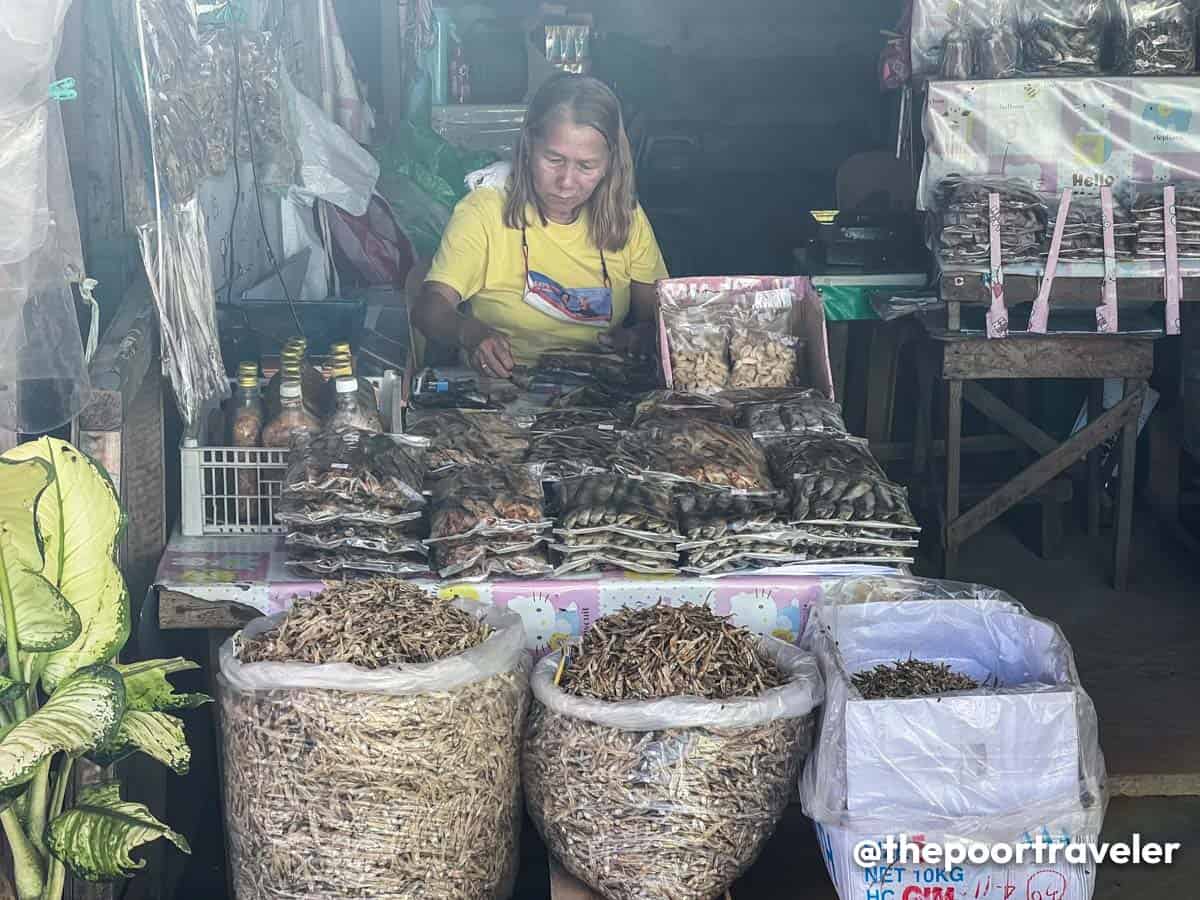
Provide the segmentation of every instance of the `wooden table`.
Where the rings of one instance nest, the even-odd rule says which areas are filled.
[[[997,518],[1068,471],[1083,458],[1087,459],[1088,534],[1097,535],[1100,527],[1101,445],[1112,436],[1120,433],[1119,492],[1116,507],[1113,579],[1119,590],[1127,584],[1128,575],[1138,417],[1153,364],[1153,335],[1043,335],[1011,334],[1008,338],[990,340],[983,335],[933,330],[930,351],[922,368],[914,467],[918,475],[935,469],[928,464],[932,434],[933,375],[939,375],[946,384],[946,459],[943,490],[937,485],[944,574],[952,577],[961,544]],[[962,421],[964,400],[1038,456],[1033,462],[967,510],[962,511]],[[982,385],[979,380],[1074,379],[1089,381],[1088,425],[1061,443]],[[1102,379],[1123,379],[1124,398],[1107,412],[1102,409]]]

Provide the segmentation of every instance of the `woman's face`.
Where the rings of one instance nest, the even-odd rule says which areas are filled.
[[[555,117],[545,137],[534,142],[532,164],[534,188],[544,213],[550,220],[564,224],[574,221],[581,207],[586,204],[607,172],[609,163],[609,151],[604,136],[592,126],[577,125],[565,117]]]

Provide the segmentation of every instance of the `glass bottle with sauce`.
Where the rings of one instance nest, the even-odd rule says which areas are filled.
[[[284,370],[290,362],[294,362],[298,368],[304,404],[312,415],[317,416],[321,414],[325,382],[321,372],[307,360],[307,340],[301,337],[289,339],[280,354],[280,368],[271,379],[267,389],[267,408],[270,418],[278,416],[280,390],[284,377]]]
[[[365,403],[359,379],[355,377],[349,352],[338,347],[331,361],[335,392],[334,409],[325,424],[326,430],[337,430],[345,428],[354,428],[383,433],[383,424],[375,403],[373,388],[369,403]]]
[[[258,364],[247,360],[239,365],[238,380],[235,392],[235,405],[230,426],[230,445],[237,448],[256,448],[260,445],[265,415],[259,382]],[[259,489],[259,475],[252,459],[241,458],[249,454],[237,454],[237,523],[242,524],[253,524],[259,521],[260,506]]]
[[[337,376],[335,368],[349,366],[351,374],[356,376],[358,387],[358,400],[360,408],[367,416],[378,411],[378,399],[375,388],[367,379],[358,377],[354,369],[353,356],[350,342],[331,342],[329,362],[326,368],[326,394],[323,400],[323,408],[332,411],[336,401],[335,381]]]
[[[317,433],[321,427],[319,419],[308,410],[303,400],[300,364],[298,360],[289,358],[282,371],[282,378],[279,389],[280,405],[279,412],[269,424],[264,428],[262,438],[264,447],[289,447],[295,434],[309,435]]]

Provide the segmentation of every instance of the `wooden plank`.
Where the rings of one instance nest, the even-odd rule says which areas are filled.
[[[914,478],[920,481],[926,470],[932,442],[932,406],[935,381],[933,367],[928,359],[919,353],[916,364],[917,368],[917,385],[916,412],[914,426],[914,438],[912,446],[913,470]]]
[[[865,418],[863,434],[871,441],[884,441],[889,439],[892,431],[895,390],[900,349],[905,341],[905,332],[901,323],[878,322],[872,323],[866,377]]]
[[[946,518],[947,526],[943,543],[945,549],[944,566],[946,577],[950,577],[956,563],[958,542],[954,538],[954,534],[950,527],[959,518],[961,478],[961,436],[963,393],[963,382],[959,380],[952,380],[948,383],[946,479]]]
[[[962,454],[1008,453],[1017,449],[1022,445],[1017,440],[1007,435],[999,434],[975,435],[962,437],[960,444]],[[918,448],[916,443],[902,442],[884,442],[870,445],[872,454],[879,462],[883,463],[914,459],[914,474],[918,474],[925,469],[917,469],[915,461]],[[942,440],[928,441],[927,458],[944,458],[946,454],[946,442]]]
[[[1173,774],[1133,774],[1129,775],[1113,774],[1109,776],[1108,784],[1113,796],[1124,797],[1189,797],[1200,796],[1200,772]]]
[[[250,621],[263,615],[260,611],[252,607],[230,601],[214,602],[202,600],[187,594],[167,589],[159,589],[159,627],[165,630],[178,629],[216,629],[237,630]]]
[[[1153,340],[1117,336],[1059,335],[1042,337],[1013,337],[995,340],[979,337],[946,340],[943,347],[943,376],[948,379],[1074,378],[1148,378],[1153,368]]]
[[[1065,470],[1077,459],[1121,428],[1132,417],[1135,423],[1141,400],[1141,392],[1134,396],[1127,396],[1115,406],[1058,447],[1055,451],[1043,457],[1014,477],[989,497],[958,518],[948,513],[950,521],[947,527],[948,542],[960,544],[997,518],[1022,499]]]
[[[1132,529],[1132,519],[1136,470],[1136,448],[1138,436],[1138,415],[1142,406],[1146,386],[1144,382],[1134,379],[1126,379],[1124,385],[1124,398],[1136,400],[1134,414],[1126,418],[1121,437],[1120,477],[1116,527],[1113,583],[1116,590],[1124,590],[1128,582]]]
[[[89,367],[89,374],[95,394],[90,404],[80,415],[80,429],[87,431],[118,431],[124,419],[124,404],[134,398],[157,356],[157,325],[148,285],[144,278],[140,278],[126,293],[114,318],[102,336]]]
[[[1051,452],[1057,447],[1059,442],[1031,422],[986,388],[976,382],[965,382],[964,387],[964,399],[988,418],[1041,455]]]
[[[1102,451],[1099,446],[1089,452],[1087,458],[1087,519],[1086,530],[1089,537],[1096,537],[1100,534],[1101,502],[1101,494],[1103,487],[1100,471]],[[1103,413],[1103,383],[1097,380],[1088,384],[1088,421],[1093,422]]]
[[[1061,307],[1093,307],[1100,304],[1101,292],[1101,277],[1067,277],[1061,275],[1055,278],[1050,297],[1051,303]],[[943,300],[974,305],[989,305],[990,295],[981,274],[947,273],[941,279],[941,296]],[[1149,278],[1120,278],[1118,284],[1118,292],[1122,302],[1162,303],[1165,299],[1163,277]],[[1006,273],[1004,278],[1005,298],[1009,306],[1035,300],[1040,287],[1040,279],[1035,276]],[[1184,278],[1182,302],[1200,302],[1200,278]]]

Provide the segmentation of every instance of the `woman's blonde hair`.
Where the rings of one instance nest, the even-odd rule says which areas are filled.
[[[636,200],[632,153],[623,123],[619,100],[607,86],[596,78],[560,72],[543,84],[530,103],[516,148],[511,179],[504,211],[504,223],[512,229],[527,226],[526,211],[531,205],[537,208],[544,225],[547,220],[535,193],[532,168],[534,142],[545,137],[552,122],[559,116],[565,116],[575,124],[594,128],[605,138],[609,152],[609,165],[606,173],[587,202],[590,236],[596,247],[616,253],[628,243]]]

